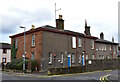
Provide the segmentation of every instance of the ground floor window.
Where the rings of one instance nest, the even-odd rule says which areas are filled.
[[[95,59],[94,53],[92,56],[92,59]]]
[[[88,55],[86,55],[86,60],[88,60]]]
[[[3,58],[2,61],[4,63],[6,63],[6,58]]]
[[[79,63],[81,63],[81,54],[79,54]]]
[[[76,54],[72,53],[72,63],[75,63],[75,55]]]
[[[49,53],[49,64],[52,64],[52,53]]]
[[[31,59],[35,59],[35,55],[33,51],[31,54]]]
[[[62,53],[61,55],[61,65],[63,62],[64,57]]]

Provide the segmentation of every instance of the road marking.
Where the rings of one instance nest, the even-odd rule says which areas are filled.
[[[106,80],[108,81],[108,78],[106,78],[112,74],[109,74],[101,77],[100,76],[100,81],[103,82]]]

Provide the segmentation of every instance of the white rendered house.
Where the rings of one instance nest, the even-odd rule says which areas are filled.
[[[11,62],[11,45],[7,43],[0,43],[0,63],[4,62],[2,63],[7,64],[7,62]]]

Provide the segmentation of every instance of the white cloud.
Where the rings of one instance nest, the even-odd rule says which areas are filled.
[[[111,40],[111,37],[114,36],[116,41],[117,41],[117,36],[118,26],[117,21],[118,23],[118,0],[1,0],[0,3],[1,7],[0,8],[1,13],[0,14],[0,20],[5,23],[2,23],[5,25],[1,26],[4,28],[3,31],[3,32],[5,31],[11,34],[5,35],[7,36],[21,32],[23,31],[18,29],[20,25],[22,25],[28,27],[27,31],[29,28],[30,30],[31,24],[33,24],[37,26],[37,27],[42,26],[45,24],[49,24],[53,26],[55,26],[55,22],[54,15],[55,14],[54,10],[55,6],[54,4],[56,1],[57,7],[57,9],[62,8],[62,10],[58,11],[57,12],[57,19],[59,14],[62,14],[65,21],[65,29],[79,32],[84,33],[84,22],[86,18],[90,27],[91,25],[91,33],[94,37],[95,36],[99,37],[100,32],[104,32],[105,36],[105,39]],[[14,28],[12,27],[17,28],[15,31],[6,30],[6,28]],[[1,28],[0,26],[0,30]],[[2,21],[3,20],[5,21]],[[9,40],[9,37],[8,38]]]

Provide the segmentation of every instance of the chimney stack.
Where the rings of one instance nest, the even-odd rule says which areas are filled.
[[[60,30],[64,30],[64,20],[62,19],[62,15],[59,15],[59,19],[56,19],[56,28]]]
[[[100,39],[104,40],[104,35],[102,31],[100,34]]]
[[[85,29],[84,33],[87,35],[91,35],[90,30],[90,26],[87,26],[87,21],[85,19]]]
[[[112,41],[114,44],[114,37],[112,37]]]

